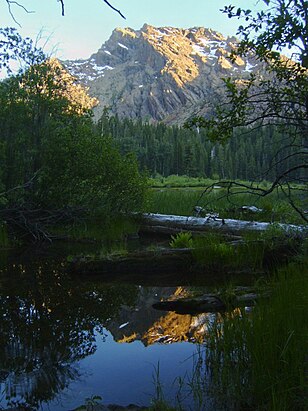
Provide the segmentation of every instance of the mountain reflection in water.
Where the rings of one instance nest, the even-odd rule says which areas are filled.
[[[163,371],[160,376],[164,382],[171,384],[179,374],[185,374],[191,370],[192,360],[184,362],[196,352],[196,347],[186,342],[202,342],[206,333],[207,324],[212,315],[207,313],[196,316],[169,313],[163,314],[153,309],[152,304],[168,297],[185,293],[185,287],[143,287],[135,285],[108,284],[70,277],[61,270],[61,263],[49,263],[15,264],[0,270],[0,406],[6,408],[17,405],[24,405],[36,409],[55,411],[72,409],[83,403],[86,397],[102,394],[104,402],[126,405],[130,403],[148,404],[154,392],[153,375],[158,364]]]

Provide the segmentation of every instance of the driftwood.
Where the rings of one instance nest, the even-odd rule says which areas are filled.
[[[231,219],[193,217],[170,215],[147,213],[149,214],[142,214],[140,231],[150,233],[173,234],[183,231],[198,232],[217,231],[228,234],[239,234],[243,232],[261,232],[267,230],[271,225],[271,223],[265,222],[247,221]],[[288,233],[298,233],[307,236],[308,232],[308,227],[289,224],[276,224]]]

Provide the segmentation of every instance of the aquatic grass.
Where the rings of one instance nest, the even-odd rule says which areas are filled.
[[[163,385],[162,385],[160,377],[160,364],[159,361],[156,367],[154,367],[153,379],[153,383],[155,390],[155,394],[151,401],[151,404],[149,408],[149,411],[176,411],[176,409],[169,404],[165,398]]]
[[[307,313],[308,275],[307,265],[297,264],[280,270],[271,286],[273,293],[269,301],[265,300],[259,302],[250,315],[243,310],[229,314],[217,319],[210,328],[208,344],[209,350],[207,362],[212,378],[211,385],[214,396],[221,406],[228,404],[231,411],[245,406],[255,410],[304,410],[307,405],[305,396],[307,365],[307,354],[306,347],[308,334],[306,314]]]
[[[216,244],[211,240],[203,243],[206,244],[205,250],[202,246],[195,253],[196,258],[202,265],[209,266],[213,268],[235,270],[246,270],[249,272],[263,269],[265,246],[263,241],[254,240],[247,242],[240,242],[233,244],[225,241],[217,236]]]
[[[263,269],[266,246],[265,242],[261,240],[255,239],[256,240],[244,241],[234,246],[234,257],[231,265],[235,268],[243,267],[244,268],[248,268],[251,270],[256,270]]]
[[[0,247],[5,248],[9,247],[9,240],[8,235],[7,228],[6,224],[5,224],[0,221]]]
[[[85,399],[85,403],[80,406],[73,411],[95,411],[99,405],[100,407],[101,405],[102,397],[98,395],[94,395]]]
[[[216,233],[209,232],[204,235],[192,236],[191,232],[181,232],[171,236],[170,246],[173,248],[191,248],[193,257],[198,264],[203,267],[207,267],[213,269],[225,269],[223,268],[233,269],[246,268],[250,270],[262,269],[263,265],[264,253],[266,246],[264,241],[260,240],[253,240],[240,242],[237,244],[228,243],[223,236]]]

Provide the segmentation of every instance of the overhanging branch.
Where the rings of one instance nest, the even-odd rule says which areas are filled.
[[[14,22],[20,26],[19,22],[17,21],[12,10],[12,5],[14,5],[21,8],[27,13],[32,13],[34,12],[29,10],[19,2],[14,0],[5,0],[7,4],[9,13],[14,21]],[[126,19],[119,9],[115,8],[108,0],[103,0],[105,4],[120,15],[123,19]],[[64,0],[57,0],[61,5],[61,15],[64,16],[65,14],[65,7]]]
[[[11,17],[16,24],[21,27],[20,23],[17,21],[13,13],[12,9],[12,5],[14,5],[22,9],[27,13],[32,13],[34,12],[27,9],[27,8],[18,2],[17,1],[9,0],[5,0],[7,4],[9,13],[11,16]]]
[[[115,11],[124,19],[126,19],[124,15],[123,15],[119,9],[117,9],[110,4],[107,0],[103,0],[109,7]]]
[[[64,4],[63,0],[58,0],[61,4],[61,13],[63,17],[65,14],[64,8]]]

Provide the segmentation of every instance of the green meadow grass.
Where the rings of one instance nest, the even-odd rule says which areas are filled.
[[[206,212],[218,212],[221,218],[233,218],[246,220],[250,219],[258,221],[266,221],[287,223],[302,224],[303,222],[300,217],[281,194],[273,193],[265,197],[260,197],[237,190],[235,194],[228,197],[226,190],[222,188],[218,188],[208,193],[204,193],[204,187],[190,188],[184,187],[180,188],[150,188],[148,204],[146,210],[148,212],[189,216],[194,215],[194,206],[198,205],[204,208]],[[260,213],[250,214],[240,211],[240,206],[249,206],[253,205],[263,210]]]

